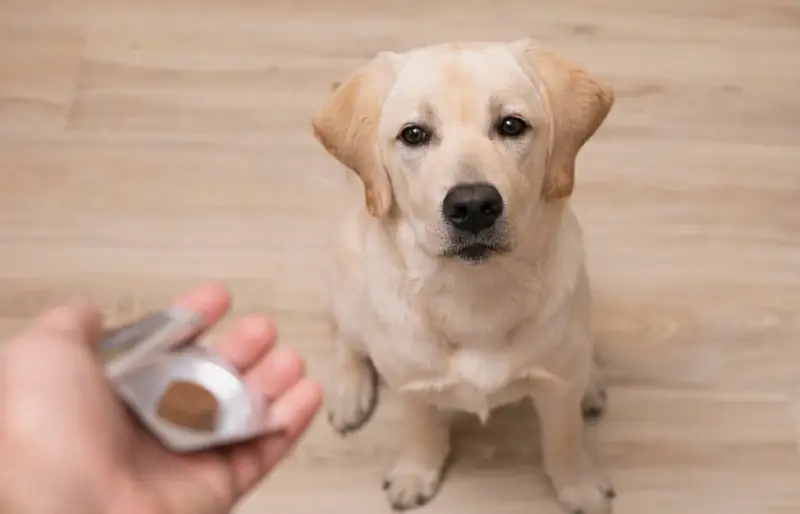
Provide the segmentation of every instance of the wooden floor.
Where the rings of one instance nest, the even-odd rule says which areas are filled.
[[[382,48],[400,49],[441,40],[538,37],[614,82],[619,100],[604,129],[582,154],[575,203],[585,227],[598,310],[597,329],[613,382],[610,410],[590,435],[618,490],[617,514],[799,514],[800,506],[800,5],[797,0],[564,0],[559,2],[411,0],[399,2],[356,0],[3,0],[0,4],[0,335],[8,334],[45,307],[78,291],[93,295],[114,322],[158,306],[184,286],[207,279],[224,279],[237,295],[236,313],[265,312],[279,319],[283,343],[296,346],[310,359],[310,372],[322,376],[328,352],[315,293],[322,244],[331,222],[327,215],[339,198],[340,173],[310,136],[309,117],[326,96],[330,85]],[[395,451],[396,411],[388,398],[375,421],[361,434],[341,442],[321,418],[292,459],[246,501],[241,514],[388,513],[380,486],[381,472]],[[560,512],[541,474],[532,413],[519,407],[502,413],[483,430],[471,421],[458,428],[459,459],[449,480],[426,514],[554,514]]]

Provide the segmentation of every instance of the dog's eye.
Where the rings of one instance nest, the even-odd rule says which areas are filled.
[[[405,144],[409,146],[420,146],[426,144],[430,139],[430,132],[420,125],[409,125],[401,131],[398,137]]]
[[[524,120],[516,116],[506,116],[498,122],[496,129],[499,135],[503,137],[514,138],[518,137],[524,134],[531,127]]]

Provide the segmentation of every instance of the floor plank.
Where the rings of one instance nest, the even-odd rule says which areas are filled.
[[[35,27],[0,29],[0,130],[12,127],[19,131],[28,130],[37,131],[64,128],[77,86],[78,69],[83,57],[84,41],[81,35],[73,32],[56,30],[42,30]]]

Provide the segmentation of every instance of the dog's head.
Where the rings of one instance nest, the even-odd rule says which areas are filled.
[[[517,243],[537,228],[528,226],[537,208],[567,198],[573,191],[575,162],[579,150],[604,121],[615,100],[611,88],[574,63],[539,48],[531,39],[508,43],[475,43],[429,46],[403,53],[382,52],[336,87],[329,101],[313,119],[314,135],[332,156],[355,172],[364,184],[366,207],[375,218],[394,219],[404,224],[417,247],[436,256],[481,261],[495,253],[512,251]]]

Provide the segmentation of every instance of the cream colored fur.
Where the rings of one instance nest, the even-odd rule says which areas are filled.
[[[329,420],[341,434],[356,430],[367,421],[377,400],[377,375],[400,397],[407,414],[400,457],[385,479],[389,503],[398,510],[424,505],[437,491],[449,452],[450,412],[468,411],[485,420],[495,407],[526,398],[533,399],[540,418],[543,463],[560,500],[573,512],[603,514],[611,512],[612,487],[584,450],[582,409],[603,409],[605,394],[593,358],[590,290],[579,223],[569,205],[577,153],[604,120],[615,99],[609,87],[572,62],[541,49],[531,39],[507,43],[453,43],[420,48],[404,53],[383,52],[339,85],[313,121],[314,134],[329,153],[352,171],[350,200],[333,251],[327,289],[336,357],[328,397]],[[492,183],[503,196],[505,250],[477,263],[445,255],[450,240],[441,209],[443,196],[456,184],[477,181]],[[396,139],[405,123],[423,122],[434,129],[436,138],[423,148],[407,148]],[[509,141],[492,133],[493,122],[511,112],[522,116],[532,127],[523,137]]]

